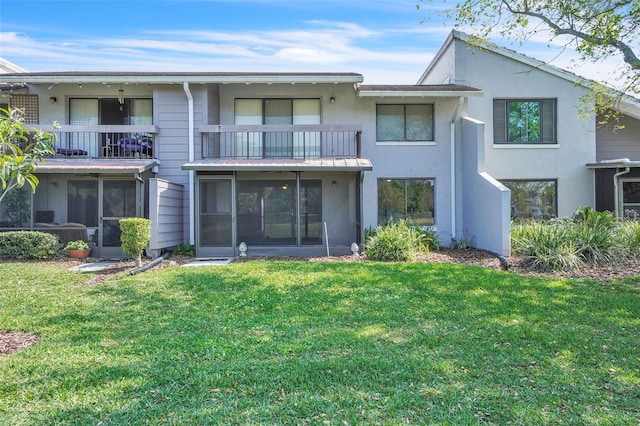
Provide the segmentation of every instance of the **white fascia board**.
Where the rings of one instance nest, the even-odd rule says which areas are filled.
[[[4,76],[0,74],[0,83],[15,84],[19,83],[36,84],[73,84],[82,83],[86,84],[97,83],[125,84],[130,83],[161,84],[182,84],[186,81],[192,84],[206,84],[210,83],[235,84],[241,83],[245,84],[258,83],[283,83],[287,84],[304,83],[336,84],[345,83],[361,83],[364,79],[362,75],[315,75],[311,74],[289,75],[268,74],[264,75],[135,75],[48,75],[42,74],[32,75],[26,74],[22,76]]]
[[[480,97],[484,96],[484,91],[358,91],[359,97],[457,97],[455,98],[464,97]]]

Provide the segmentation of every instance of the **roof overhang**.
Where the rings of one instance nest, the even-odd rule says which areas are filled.
[[[609,169],[632,168],[636,168],[640,167],[640,161],[633,161],[626,158],[622,158],[620,159],[606,160],[596,163],[589,163],[585,166],[590,169]]]
[[[205,159],[187,163],[182,166],[182,170],[209,171],[316,171],[348,172],[355,171],[370,171],[373,167],[371,161],[367,159],[357,158],[315,158],[313,159],[229,159]]]
[[[30,73],[12,73],[0,74],[0,84],[18,84],[22,83],[33,84],[95,83],[99,84],[114,83],[122,84],[133,83],[158,84],[182,84],[186,82],[194,84],[207,84],[211,83],[230,84],[242,84],[261,83],[265,84],[282,83],[288,84],[305,83],[311,84],[322,83],[338,84],[343,83],[353,84],[362,82],[364,79],[362,75],[357,73],[258,73],[224,72],[219,73],[197,72],[178,73],[174,72],[34,72]]]
[[[156,160],[102,160],[104,159],[94,160],[63,159],[51,158],[37,165],[37,173],[89,173],[112,174],[131,174],[141,173],[152,169],[160,163]]]
[[[455,85],[360,85],[358,88],[358,95],[361,97],[462,97],[480,97],[484,95],[482,90],[467,86]]]

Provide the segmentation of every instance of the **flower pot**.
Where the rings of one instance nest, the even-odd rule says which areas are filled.
[[[88,257],[90,255],[91,249],[92,248],[87,248],[89,249],[68,249],[67,252],[68,256],[72,258],[84,259]]]

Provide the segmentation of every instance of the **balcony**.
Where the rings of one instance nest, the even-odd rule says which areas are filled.
[[[361,126],[347,125],[208,125],[200,126],[202,158],[225,159],[302,159],[325,158],[361,158]]]
[[[73,158],[94,159],[98,158],[111,159],[126,159],[155,158],[154,145],[155,136],[159,133],[157,127],[153,125],[63,125],[57,129],[52,126],[37,126],[41,129],[56,134],[56,139],[54,143],[55,157],[62,158]]]

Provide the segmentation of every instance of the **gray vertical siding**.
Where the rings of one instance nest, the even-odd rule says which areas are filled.
[[[631,160],[640,160],[640,120],[627,116],[621,116],[619,124],[625,127],[622,129],[614,129],[613,123],[598,128],[596,134],[596,157],[597,161],[608,160],[622,158],[628,158]]]
[[[164,248],[174,247],[184,242],[183,229],[183,186],[160,179],[154,178],[149,180],[149,214],[152,229],[151,236],[151,240],[149,246],[151,250],[160,250]]]

